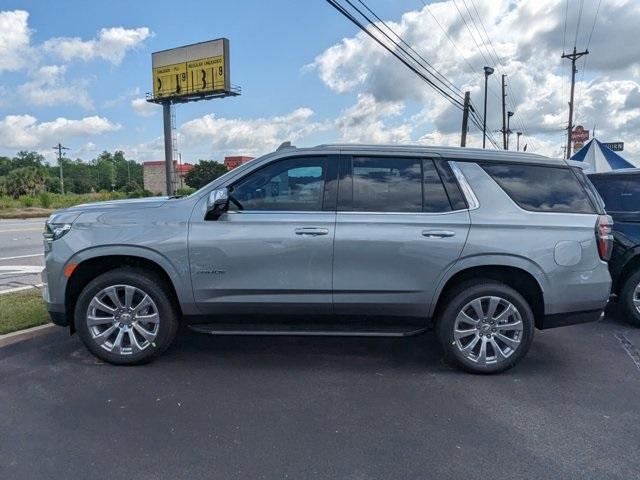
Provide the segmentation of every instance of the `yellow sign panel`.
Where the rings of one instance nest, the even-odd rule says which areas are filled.
[[[154,86],[153,97],[160,97],[186,94],[188,88],[186,63],[179,63],[160,67],[153,69]]]
[[[224,90],[225,86],[224,69],[224,56],[216,56],[193,61],[187,62],[186,66],[188,82],[190,93],[211,92]]]
[[[229,92],[231,88],[229,77],[229,49],[228,40],[223,38],[215,40],[193,44],[153,53],[152,60],[153,98],[163,100],[178,97],[188,97],[192,95],[200,97],[211,93],[215,94]]]

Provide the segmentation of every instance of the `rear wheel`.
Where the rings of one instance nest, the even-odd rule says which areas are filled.
[[[622,290],[620,299],[624,309],[631,322],[635,325],[640,327],[640,271],[637,271],[628,278],[625,282]]]
[[[531,309],[526,300],[515,290],[505,284],[488,280],[476,280],[463,283],[454,289],[445,299],[446,305],[437,323],[438,336],[447,358],[466,370],[475,373],[497,373],[512,367],[526,355],[533,338],[534,317]]]
[[[178,314],[171,300],[172,296],[162,281],[155,275],[136,269],[123,268],[107,272],[97,277],[84,288],[78,299],[75,310],[75,322],[76,328],[83,342],[92,353],[101,359],[114,364],[137,364],[147,362],[167,349],[175,337],[178,325]]]

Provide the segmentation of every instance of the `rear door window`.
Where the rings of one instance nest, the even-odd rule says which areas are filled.
[[[541,212],[574,213],[597,213],[596,207],[592,202],[587,193],[575,174],[570,168],[535,165],[510,164],[500,163],[492,164],[483,162],[482,167],[519,206],[525,210]]]
[[[422,212],[422,172],[420,159],[383,157],[372,158],[366,157],[354,157],[352,165],[353,191],[352,211],[388,212]]]
[[[442,178],[442,170],[438,168],[432,159],[391,157],[353,157],[343,163],[339,191],[339,210],[344,211],[417,213],[422,212],[446,212],[452,210],[450,197],[457,191],[452,188],[445,188]],[[460,208],[467,208],[463,202]],[[456,198],[457,206],[461,202]]]

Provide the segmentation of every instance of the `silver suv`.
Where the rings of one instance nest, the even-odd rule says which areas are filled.
[[[44,296],[53,321],[78,332],[88,349],[103,360],[118,364],[142,363],[168,349],[181,322],[196,331],[210,334],[407,336],[417,334],[434,325],[446,356],[467,371],[487,373],[502,371],[522,359],[531,345],[535,330],[599,319],[607,302],[611,283],[607,263],[611,250],[611,220],[604,212],[601,200],[579,167],[563,161],[530,154],[468,149],[403,146],[326,145],[303,149],[287,146],[233,170],[188,197],[117,201],[78,206],[56,212],[47,220],[45,238],[46,263]]]

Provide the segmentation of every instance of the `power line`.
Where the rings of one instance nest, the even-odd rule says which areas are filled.
[[[400,54],[388,45],[370,30],[348,10],[336,0],[327,0],[327,2],[363,31],[365,33],[399,60],[408,68],[421,78],[458,109],[463,109],[462,97],[458,95],[455,97],[436,84],[424,73],[420,69],[426,70],[431,76],[435,76],[428,69],[411,55],[399,44],[392,39],[383,31],[368,17],[349,0],[345,1],[362,17],[377,30],[381,32],[389,41],[395,47],[405,55]]]
[[[581,21],[582,11],[583,13],[584,0],[580,0],[580,4],[579,9],[577,21],[574,42],[574,47],[578,46],[577,45],[577,40]]]
[[[462,94],[462,91],[437,70],[434,66],[430,63],[419,53],[401,37],[383,20],[376,14],[361,0],[357,0],[360,4],[391,32],[402,44],[406,46],[414,53],[427,65],[432,69],[436,76],[440,78],[441,83],[449,88],[457,94]]]
[[[472,31],[462,13],[455,0],[453,0],[457,10],[479,51],[487,63],[493,63],[498,67],[499,72],[503,75],[505,75],[503,63],[494,46],[484,24],[477,8],[473,0],[470,0],[479,21],[485,34],[486,42],[483,38],[470,10],[465,0],[462,0],[476,31],[487,53],[491,59],[491,62],[488,62],[480,46],[476,41]],[[529,142],[535,151],[535,144],[529,135],[528,131],[523,122],[519,113],[515,120],[518,124],[518,128],[523,131],[525,137],[529,138]],[[509,95],[507,97],[512,111],[517,112],[516,105],[516,97],[510,85],[508,83],[506,88]],[[487,42],[491,49],[490,51]],[[498,95],[494,93],[496,97]],[[493,56],[491,51],[493,51]]]

